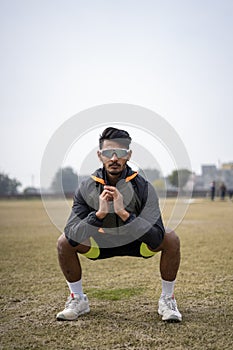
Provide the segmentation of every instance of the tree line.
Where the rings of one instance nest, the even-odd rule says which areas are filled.
[[[14,178],[10,178],[7,174],[1,173],[0,174],[0,195],[6,196],[10,195],[14,195],[18,193],[18,187],[22,185],[21,184],[18,180]]]
[[[74,192],[78,185],[84,179],[89,176],[78,176],[70,166],[65,168],[60,168],[56,173],[53,180],[51,185],[51,189],[56,193],[70,193]],[[171,174],[168,177],[170,184],[176,188],[182,189],[187,183],[191,174],[191,171],[184,169],[180,169],[178,170],[173,170]],[[139,171],[139,174],[143,176],[156,187],[159,187],[159,181],[161,178],[160,172],[156,169],[145,169]]]
[[[78,184],[84,179],[88,177],[84,175],[78,176],[72,167],[66,167],[62,168],[59,168],[55,174],[49,189],[54,193],[65,193],[72,194],[78,186]],[[18,194],[18,188],[21,184],[16,178],[10,178],[7,174],[0,173],[0,195],[5,196]],[[186,184],[190,176],[191,172],[186,169],[180,169],[178,170],[173,170],[171,174],[168,177],[170,184],[177,188],[183,188]],[[145,169],[138,172],[149,180],[154,186],[159,188],[162,185],[160,173],[157,169]],[[26,194],[26,189],[24,191]]]

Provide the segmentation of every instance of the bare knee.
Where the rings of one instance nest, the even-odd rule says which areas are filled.
[[[168,229],[167,231],[166,229],[165,235],[168,239],[176,244],[180,244],[180,240],[178,236],[175,231]]]
[[[73,247],[69,242],[66,237],[64,233],[58,238],[57,245],[57,247],[58,255],[61,256],[72,253],[86,253],[90,248],[90,240],[88,239],[84,242],[81,244],[76,245],[78,246]]]
[[[73,248],[69,243],[67,239],[64,234],[64,233],[58,238],[57,243],[57,250],[59,255],[63,255],[65,252],[73,250]]]
[[[164,235],[164,238],[160,246],[155,250],[156,252],[161,251],[169,250],[170,251],[179,252],[180,250],[180,240],[178,236],[175,232],[175,231],[167,229]]]
[[[165,247],[169,247],[169,249],[171,249],[175,251],[179,251],[180,249],[180,240],[178,236],[175,231],[171,230],[166,230],[164,238],[164,243]]]

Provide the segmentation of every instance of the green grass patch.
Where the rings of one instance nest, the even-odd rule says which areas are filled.
[[[116,301],[130,298],[134,296],[140,295],[143,291],[143,289],[141,288],[130,288],[110,289],[100,289],[92,288],[87,290],[87,293],[89,297],[94,298],[101,300],[103,300]]]

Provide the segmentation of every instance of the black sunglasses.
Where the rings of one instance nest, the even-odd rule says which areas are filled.
[[[114,154],[118,157],[116,158],[124,158],[128,156],[128,154],[129,150],[125,149],[120,149],[121,148],[117,149],[106,149],[100,150],[101,155],[103,156],[111,159],[112,158]]]

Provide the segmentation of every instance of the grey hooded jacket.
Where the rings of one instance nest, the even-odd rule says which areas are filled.
[[[99,220],[96,216],[96,212],[99,207],[99,196],[103,190],[105,184],[108,184],[105,169],[103,168],[98,169],[90,178],[82,182],[75,193],[71,213],[64,230],[66,237],[73,246],[83,242],[91,236],[96,240],[99,246],[104,248],[124,245],[135,240],[139,240],[147,244],[154,249],[160,245],[164,236],[164,228],[161,216],[157,195],[152,185],[140,175],[134,171],[127,165],[120,178],[116,186],[123,196],[125,209],[130,213],[129,218],[124,222],[114,213],[113,204],[110,207],[110,212],[103,220]]]

